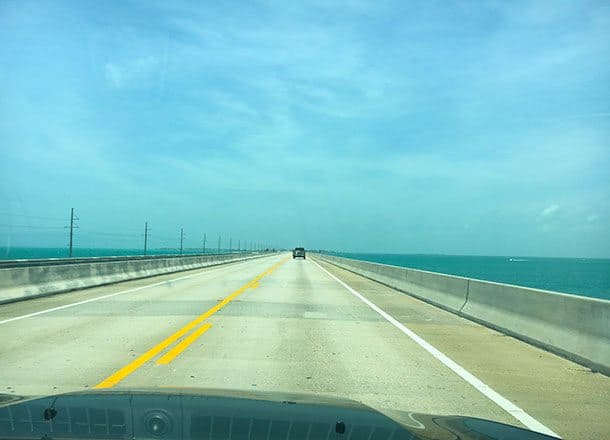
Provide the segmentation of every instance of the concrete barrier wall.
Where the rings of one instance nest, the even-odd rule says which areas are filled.
[[[406,280],[407,269],[395,266],[379,264],[372,264],[364,261],[354,260],[337,257],[322,256],[318,255],[317,256],[323,259],[329,259],[333,264],[359,274],[368,278],[374,279],[391,287],[399,288]]]
[[[79,289],[169,273],[194,269],[226,263],[261,257],[270,254],[245,254],[228,254],[163,258],[158,258],[147,260],[140,259],[104,262],[92,262],[60,265],[15,267],[0,269],[0,304]]]
[[[332,256],[315,254],[317,258],[392,287],[469,319],[561,355],[610,376],[610,301],[479,280]]]
[[[459,312],[466,302],[468,293],[469,279],[462,277],[448,275],[425,271],[414,269],[407,269],[407,275],[406,284],[402,287],[404,291],[453,312]]]
[[[317,257],[338,266],[379,282],[453,312],[457,312],[465,305],[469,280],[466,278],[395,266],[318,254]]]
[[[460,315],[561,355],[610,376],[610,301],[592,298],[477,280],[471,280],[468,299]]]

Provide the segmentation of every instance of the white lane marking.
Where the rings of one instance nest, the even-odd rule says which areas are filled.
[[[488,398],[531,430],[560,438],[562,438],[546,426],[531,416],[522,409],[495,391],[483,382],[419,336],[369,300],[348,285],[325,269],[316,262],[312,261],[315,264],[323,271],[336,281],[402,332],[423,348],[438,360]]]
[[[183,276],[147,285],[129,289],[81,301],[39,311],[3,320],[0,321],[0,325],[15,321],[48,313],[96,301],[141,290],[148,288],[170,283],[175,281],[182,280],[211,273],[209,271]],[[224,265],[220,267],[215,267],[216,270],[226,269],[228,267]],[[243,260],[247,262],[251,260]],[[205,267],[200,268],[204,269]]]

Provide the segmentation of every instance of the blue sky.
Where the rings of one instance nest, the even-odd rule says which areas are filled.
[[[140,247],[144,220],[151,222],[151,246],[175,246],[183,226],[188,246],[199,246],[204,232],[214,244],[218,236],[279,246],[379,252],[610,257],[610,4],[606,2],[569,1],[527,2],[342,1],[286,2],[37,2],[0,0],[0,218],[3,246],[65,246],[68,208],[75,207],[80,218],[76,246]]]

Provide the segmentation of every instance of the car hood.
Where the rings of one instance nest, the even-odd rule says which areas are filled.
[[[401,440],[414,439],[453,440],[462,439],[517,439],[534,440],[555,438],[524,429],[487,420],[458,416],[442,416],[391,410],[379,411],[357,402],[334,397],[302,394],[183,388],[93,390],[42,397],[0,396],[0,438],[89,439],[256,439],[383,439]]]

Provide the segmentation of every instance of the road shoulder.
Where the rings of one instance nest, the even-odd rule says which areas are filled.
[[[610,438],[610,427],[607,422],[607,412],[610,407],[610,378],[538,348],[440,309],[388,287],[322,261],[317,261],[320,265],[378,306],[488,385],[565,438]]]

